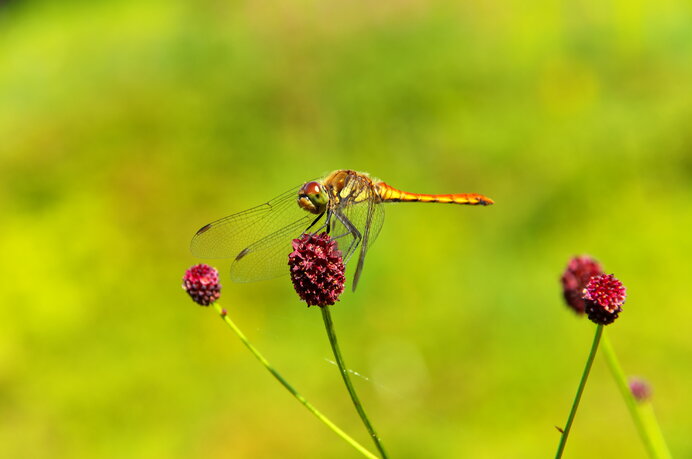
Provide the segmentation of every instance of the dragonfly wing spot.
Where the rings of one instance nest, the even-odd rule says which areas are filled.
[[[205,232],[211,228],[212,224],[210,224],[212,223],[208,224],[199,229],[196,233],[196,235],[199,235]]]
[[[237,261],[241,259],[247,255],[249,252],[250,254],[250,247],[248,247],[244,249],[235,257],[235,261]]]

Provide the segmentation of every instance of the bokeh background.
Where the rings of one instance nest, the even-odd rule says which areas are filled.
[[[647,378],[654,387],[654,406],[674,457],[692,457],[690,385],[692,342],[689,290],[692,213],[692,19],[689,2],[668,0],[550,2],[496,1],[166,1],[52,2],[0,1],[0,302],[0,456],[8,458],[186,457],[253,458],[358,457],[354,451],[308,413],[269,376],[211,310],[195,306],[179,287],[184,270],[197,261],[187,250],[192,235],[202,224],[263,202],[292,187],[340,167],[366,171],[400,188],[428,193],[481,192],[495,199],[497,205],[485,208],[406,204],[388,205],[384,229],[369,255],[358,291],[345,293],[333,312],[346,361],[359,375],[356,385],[393,458],[551,457],[590,347],[594,326],[563,306],[558,279],[571,255],[591,253],[628,286],[629,298],[619,321],[607,329],[626,372]],[[371,446],[342,386],[317,309],[306,309],[286,278],[252,284],[233,284],[228,277],[229,260],[213,260],[223,274],[223,304],[258,347],[307,398],[367,447]],[[603,361],[597,358],[565,457],[644,457],[646,453]]]

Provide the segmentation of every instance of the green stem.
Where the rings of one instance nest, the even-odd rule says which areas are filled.
[[[561,458],[564,450],[571,427],[585,386],[596,354],[603,329],[603,325],[598,323],[589,356],[586,363],[577,392],[570,411],[566,425],[562,433],[560,441],[556,455],[556,459]]]
[[[377,457],[343,431],[312,405],[278,373],[255,347],[250,343],[246,337],[230,318],[217,302],[213,305],[226,324],[233,330],[243,343],[274,377],[302,404],[321,421],[334,432],[366,457],[373,459],[377,459]]]
[[[655,458],[670,458],[671,456],[652,409],[649,403],[638,403],[635,399],[631,391],[625,375],[620,365],[606,333],[603,338],[603,352],[608,366],[626,404],[640,436],[645,446],[650,457]]]
[[[321,308],[325,326],[335,358],[345,384],[355,407],[365,426],[373,440],[381,456],[386,459],[387,455],[379,437],[371,423],[362,405],[352,384],[348,370],[341,354],[331,317],[330,311],[328,305]]]
[[[654,457],[668,459],[672,457],[662,433],[651,404],[648,400],[643,402],[638,403],[637,406],[641,414],[642,419],[647,430],[651,435],[657,454],[658,455]]]

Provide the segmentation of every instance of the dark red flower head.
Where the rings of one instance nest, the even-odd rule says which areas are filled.
[[[635,399],[639,402],[643,402],[648,400],[651,396],[652,391],[650,386],[646,380],[639,378],[633,377],[629,379],[629,387],[631,392]]]
[[[214,268],[205,264],[199,264],[188,269],[184,275],[182,287],[196,303],[203,306],[207,306],[215,302],[220,296],[221,285],[219,283],[219,278],[218,271]]]
[[[343,291],[345,278],[344,273],[345,269],[341,253],[338,249],[336,242],[326,233],[316,234],[304,234],[298,239],[293,240],[293,251],[289,256],[289,263],[291,277],[295,290],[304,301],[310,306],[325,306],[332,305],[336,302]]]
[[[602,266],[594,259],[586,255],[582,255],[571,259],[561,279],[563,288],[563,292],[566,303],[578,314],[583,314],[585,309],[585,304],[583,298],[583,290],[591,277],[603,274]]]
[[[596,323],[606,325],[611,323],[618,317],[626,298],[626,290],[622,282],[612,275],[603,274],[591,278],[584,289],[583,296],[585,304],[585,310],[590,320]]]

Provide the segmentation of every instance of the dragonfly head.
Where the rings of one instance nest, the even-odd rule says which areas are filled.
[[[325,211],[329,198],[326,190],[323,185],[318,182],[312,181],[304,184],[300,189],[298,202],[299,206],[305,210],[314,214],[320,214]]]

